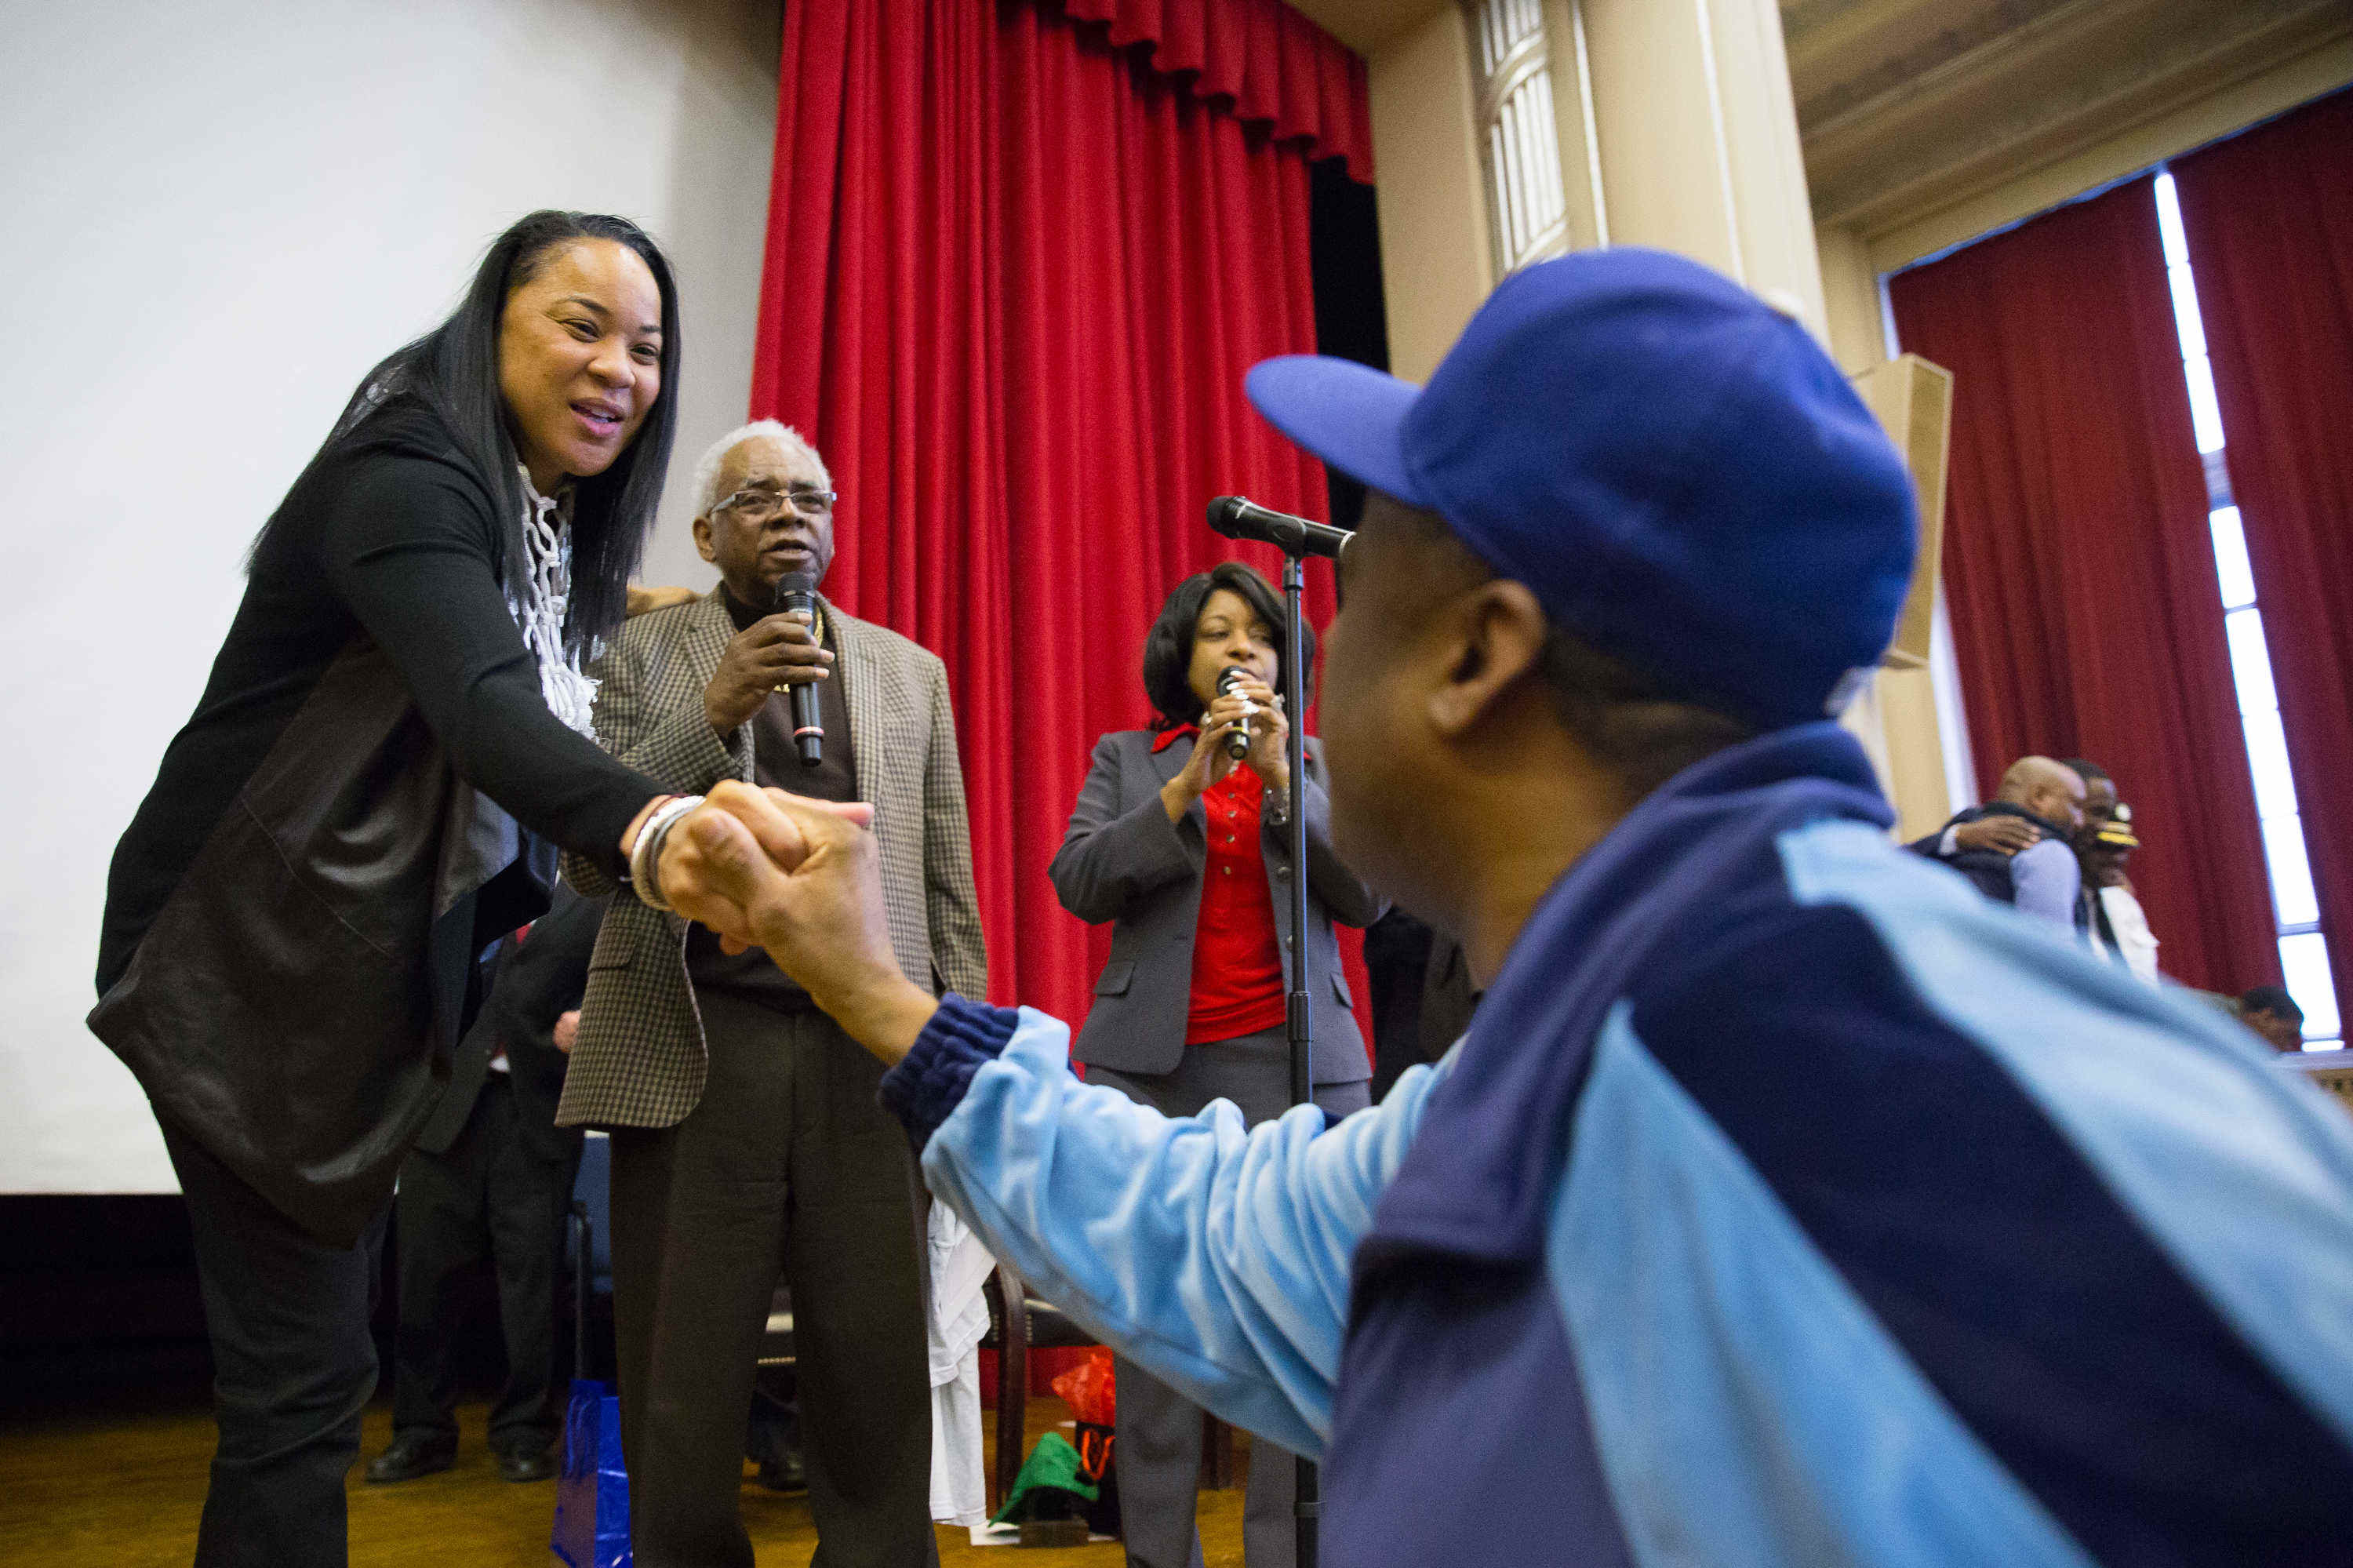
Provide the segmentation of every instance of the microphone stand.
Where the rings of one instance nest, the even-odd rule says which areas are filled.
[[[1239,496],[1220,496],[1208,505],[1210,528],[1229,538],[1248,538],[1272,544],[1284,553],[1285,638],[1282,699],[1289,720],[1286,748],[1291,790],[1287,839],[1290,906],[1288,929],[1289,981],[1286,1012],[1292,1106],[1312,1103],[1314,1078],[1311,995],[1307,977],[1307,864],[1306,785],[1303,720],[1304,659],[1302,602],[1304,559],[1310,553],[1335,557],[1348,539],[1342,530],[1258,506]],[[1297,1459],[1294,1506],[1295,1568],[1316,1568],[1320,1521],[1318,1466],[1304,1457]]]
[[[1286,838],[1291,872],[1288,948],[1291,959],[1286,1015],[1292,1106],[1313,1102],[1312,1001],[1307,983],[1307,842],[1303,704],[1303,553],[1286,548],[1283,578],[1285,607],[1283,697],[1288,720],[1287,766],[1291,788]],[[1311,1458],[1295,1459],[1295,1568],[1316,1568],[1320,1528],[1319,1467]]]

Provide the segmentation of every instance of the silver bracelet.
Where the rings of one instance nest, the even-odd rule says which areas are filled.
[[[670,828],[704,803],[704,796],[689,795],[674,798],[657,810],[641,829],[632,847],[628,871],[631,886],[639,901],[656,911],[670,912],[671,906],[659,892],[658,873],[659,850]]]

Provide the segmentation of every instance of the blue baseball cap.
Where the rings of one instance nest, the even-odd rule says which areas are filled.
[[[1889,642],[1909,581],[1917,535],[1913,486],[1904,461],[1837,367],[1801,324],[1709,269],[1678,255],[1633,247],[1577,253],[1526,268],[1495,289],[1423,388],[1350,361],[1295,355],[1257,364],[1245,381],[1251,402],[1293,441],[1372,488],[1442,516],[1460,538],[1500,574],[1528,585],[1557,624],[1657,680],[1673,694],[1771,729],[1837,712]]]

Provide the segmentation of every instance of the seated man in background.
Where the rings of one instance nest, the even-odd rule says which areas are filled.
[[[2084,824],[2075,840],[2083,882],[2084,927],[2094,949],[2118,961],[2147,984],[2158,983],[2158,945],[2126,871],[2126,863],[2140,842],[2134,830],[2132,808],[2122,800],[2106,769],[2085,759],[2071,758],[2063,764],[2084,781]]]
[[[2073,931],[2079,926],[2082,877],[2073,842],[2084,822],[2084,781],[2070,768],[2047,758],[2036,756],[2020,758],[2005,772],[1994,800],[1957,813],[1938,833],[1909,844],[1910,850],[1959,871],[1989,898],[2015,906],[2022,913]]]
[[[2305,1012],[2283,987],[2265,985],[2249,989],[2238,1000],[2239,1020],[2279,1053],[2302,1052]]]
[[[581,1133],[554,1125],[590,955],[606,906],[559,885],[548,914],[499,945],[483,1005],[454,1055],[449,1084],[402,1168],[396,1201],[399,1303],[393,1441],[364,1472],[371,1484],[405,1481],[450,1467],[458,1446],[448,1295],[460,1268],[487,1255],[494,1266],[507,1363],[506,1382],[490,1414],[488,1440],[504,1479],[523,1483],[553,1477],[557,1418],[554,1287],[561,1235],[581,1152]]]
[[[1381,1105],[1330,1127],[1312,1106],[1247,1130],[1230,1104],[1175,1120],[1071,1075],[1061,1022],[923,991],[893,959],[868,810],[723,785],[686,825],[660,891],[691,916],[765,949],[891,1071],[881,1090],[920,1146],[925,1181],[1047,1299],[1219,1415],[1326,1463],[1324,1561],[1356,1568],[1549,1563],[1859,1565],[2342,1562],[2353,1518],[2353,1126],[2315,1089],[2273,1070],[2237,1030],[2179,993],[2138,988],[1887,844],[1890,813],[1859,744],[1829,717],[1887,641],[1910,575],[1912,490],[1902,462],[1806,328],[1691,261],[1619,247],[1528,266],[1495,291],[1424,390],[1336,360],[1279,359],[1250,373],[1252,401],[1293,440],[1372,488],[1328,637],[1322,711],[1335,848],[1377,887],[1461,941],[1484,997],[1461,1043],[1436,1067],[1410,1067]]]

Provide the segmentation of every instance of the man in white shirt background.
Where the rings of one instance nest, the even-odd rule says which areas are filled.
[[[2126,862],[2139,845],[2130,806],[2121,800],[2116,785],[2105,768],[2084,758],[2068,758],[2064,765],[2084,780],[2084,826],[2076,842],[2084,887],[2084,922],[2094,949],[2122,963],[2137,978],[2151,985],[2158,983],[2158,943],[2126,870]]]

